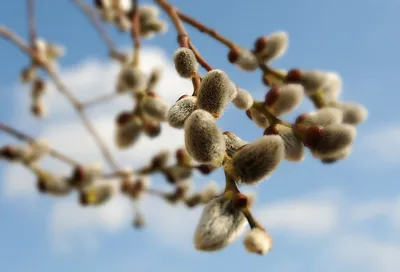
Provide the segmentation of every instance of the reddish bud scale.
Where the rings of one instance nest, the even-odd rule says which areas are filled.
[[[41,179],[38,179],[37,184],[36,182],[36,187],[39,192],[43,194],[47,193],[46,183]]]
[[[305,146],[310,147],[308,148],[315,146],[321,138],[323,134],[324,130],[323,126],[315,125],[310,127],[309,127],[306,132],[305,135],[303,142],[304,142]]]
[[[184,148],[181,148],[177,150],[176,153],[175,158],[176,156],[177,161],[181,161],[186,155],[187,152],[186,151]]]
[[[150,122],[146,121],[144,124],[144,127],[143,127],[145,134],[151,138],[157,137],[161,132],[161,124],[158,122]]]
[[[183,95],[176,100],[176,102],[177,102],[185,98],[190,97],[190,95],[186,94],[184,95]]]
[[[245,195],[240,193],[233,199],[233,203],[234,207],[239,208],[237,209],[242,209],[247,207],[248,205],[248,197]]]
[[[301,123],[306,119],[308,114],[306,113],[300,115],[296,118],[295,122],[296,124],[300,124]]]
[[[80,166],[76,166],[72,174],[72,179],[76,181],[80,181],[84,180],[86,175],[84,167]]]
[[[299,83],[301,80],[301,71],[298,69],[292,69],[290,70],[289,70],[286,76],[286,81],[290,83]]]
[[[246,109],[246,114],[249,119],[252,120],[254,120],[252,118],[252,114],[250,110],[251,109],[247,110]]]
[[[212,172],[217,168],[211,165],[206,164],[202,164],[197,166],[196,165],[196,169],[200,171],[201,173],[206,175],[211,173]]]
[[[116,117],[116,123],[121,126],[126,124],[130,121],[131,121],[133,116],[131,112],[125,111],[121,113]]]
[[[264,131],[263,135],[278,135],[279,133],[279,131],[277,127],[275,126],[268,126]]]
[[[239,57],[239,52],[235,49],[233,49],[229,51],[228,55],[228,59],[230,63],[235,63],[237,61]]]
[[[261,36],[263,37],[259,37],[255,42],[254,47],[256,52],[260,52],[264,50],[267,45],[268,39],[266,36]]]
[[[18,155],[15,148],[12,146],[5,146],[0,149],[0,157],[4,157],[5,159],[12,160],[16,159]]]
[[[265,96],[265,105],[267,106],[271,106],[276,103],[279,98],[280,89],[278,88],[273,88],[269,90]]]
[[[245,148],[247,148],[245,147],[249,145],[247,144],[244,145],[238,148],[236,152],[238,152],[244,149]]]

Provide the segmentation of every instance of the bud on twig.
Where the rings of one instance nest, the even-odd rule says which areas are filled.
[[[265,103],[268,108],[274,115],[279,116],[289,113],[294,110],[299,106],[302,101],[304,95],[304,91],[301,85],[295,84],[288,84],[278,88],[273,88],[269,90],[265,97]]]
[[[237,92],[236,96],[232,101],[233,104],[239,109],[247,110],[250,109],[253,104],[253,98],[251,94],[247,91],[241,88],[237,88]]]
[[[306,95],[311,95],[318,91],[322,89],[327,82],[329,82],[329,78],[326,73],[318,70],[302,71],[301,71],[297,69],[291,69],[293,70],[289,70],[286,76],[286,79],[288,83],[297,83],[302,85],[304,89]]]
[[[198,91],[198,97],[197,104],[199,108],[207,111],[212,114],[215,118],[219,118],[223,113],[227,105],[232,98],[232,94],[236,94],[236,87],[233,83],[229,78],[226,73],[220,70],[212,70],[204,76]]]
[[[144,113],[158,121],[166,121],[169,108],[169,105],[163,100],[159,97],[155,97],[150,95],[145,95],[141,101],[140,106]]]
[[[181,148],[177,150],[175,155],[176,159],[178,165],[185,166],[191,166],[192,160],[193,160],[191,156],[189,154],[185,148]]]
[[[162,150],[152,158],[151,163],[151,169],[154,170],[160,170],[167,166],[169,158],[169,151],[167,150]]]
[[[246,235],[244,240],[244,244],[248,252],[253,253],[259,254],[260,255],[264,255],[268,253],[272,247],[272,239],[268,232],[259,228],[252,228]]]
[[[58,176],[56,176],[48,172],[40,170],[36,170],[37,178],[37,185],[36,183],[37,188],[40,192],[50,194],[54,196],[63,196],[67,195],[72,191],[72,187],[70,185],[67,178]]]
[[[237,49],[239,48],[234,48],[236,49],[231,49],[228,55],[228,59],[231,63],[235,64],[240,68],[245,71],[253,71],[257,69],[259,65],[257,57],[253,54],[253,52],[247,49],[243,48]]]
[[[169,125],[175,128],[183,128],[184,124],[184,123],[187,118],[197,107],[197,97],[191,96],[185,96],[180,99],[169,109],[167,117]]]
[[[192,168],[191,168],[187,166],[175,165],[173,166],[167,167],[162,170],[162,171],[166,178],[168,182],[174,184],[180,181],[190,178],[192,175]]]
[[[81,190],[93,184],[94,181],[99,178],[103,172],[103,165],[100,163],[91,163],[93,164],[83,165],[79,165],[74,168],[70,181],[71,186],[78,189],[79,190]]]
[[[210,252],[220,250],[234,242],[243,231],[247,221],[243,213],[232,205],[232,201],[228,199],[223,195],[212,200],[205,206],[199,222],[196,229],[194,237],[194,245],[197,250]]]
[[[255,51],[259,59],[265,63],[281,57],[286,51],[288,46],[288,36],[286,32],[275,32],[268,36],[263,36],[257,39],[255,43]]]
[[[225,141],[226,148],[226,152],[228,156],[232,157],[237,150],[242,146],[248,144],[248,142],[243,140],[235,134],[233,132],[227,131],[223,133]]]
[[[325,107],[318,110],[307,114],[303,114],[299,116],[296,120],[296,124],[315,125],[328,126],[326,125],[338,124],[342,123],[343,118],[343,114],[341,110],[336,108],[330,107]]]
[[[276,128],[276,133],[271,133],[271,130],[268,128],[265,130],[264,135],[268,135],[277,134],[283,139],[285,148],[284,154],[284,158],[289,161],[293,161],[298,162],[303,160],[305,156],[305,150],[304,145],[295,135],[292,129],[292,128],[281,125],[277,125]]]
[[[368,117],[368,112],[366,108],[362,105],[349,102],[345,102],[343,103],[339,103],[335,104],[335,108],[336,107],[342,111],[343,115],[343,123],[353,125],[357,125],[365,121]]]
[[[101,185],[95,185],[87,188],[81,191],[79,197],[80,204],[84,206],[93,205],[99,205],[103,204],[110,199],[114,192],[113,188],[111,185],[107,184],[103,184]]]
[[[255,109],[254,108],[250,108],[250,109],[246,111],[247,116],[258,126],[261,128],[266,128],[270,125],[268,119],[261,113]]]
[[[138,68],[136,67],[126,66],[121,69],[118,79],[117,88],[118,93],[119,92],[124,92],[129,90],[135,93],[146,89],[146,77],[142,71]]]
[[[267,136],[263,136],[257,140],[241,148],[233,155],[232,160],[225,165],[225,170],[238,182],[249,184],[255,184],[268,177],[277,168],[284,156],[284,143],[281,137],[276,135],[269,135]]]
[[[210,163],[218,165],[222,162],[225,152],[225,141],[221,131],[217,125],[215,120],[211,114],[203,110],[196,110],[188,117],[185,123],[185,144],[188,152],[196,161],[203,163]]]
[[[117,147],[121,148],[127,148],[135,143],[139,138],[143,130],[143,123],[142,119],[138,116],[134,115],[130,112],[122,112],[117,116],[116,120],[115,143]]]
[[[188,48],[178,48],[174,54],[173,58],[175,66],[175,68],[178,74],[182,77],[186,78],[190,78],[196,75],[199,65],[197,61],[196,57],[192,50]]]

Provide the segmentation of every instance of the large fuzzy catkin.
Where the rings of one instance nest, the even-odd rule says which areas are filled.
[[[148,95],[147,95],[142,98],[142,99],[140,103],[140,106],[143,112],[152,118],[159,121],[166,121],[169,109],[169,105],[161,98]]]
[[[313,126],[308,129],[306,133],[303,141],[306,146],[310,148],[314,156],[322,159],[331,157],[341,153],[344,149],[349,148],[352,144],[356,136],[357,132],[355,127],[347,124],[335,124],[324,127],[320,126]]]
[[[204,110],[196,110],[186,120],[184,128],[185,134],[185,143],[188,153],[197,161],[203,163],[209,163],[218,165],[222,162],[225,152],[225,141],[221,131],[217,125],[216,121],[211,114]]]
[[[343,119],[343,114],[341,110],[333,107],[325,107],[323,108],[317,110],[317,111],[306,114],[302,114],[297,118],[296,123],[311,125],[317,125],[326,126],[334,124],[338,124],[342,123]]]
[[[239,109],[248,110],[252,106],[254,101],[252,95],[247,91],[241,88],[237,88],[237,92],[236,96],[232,101],[233,104]]]
[[[175,128],[183,128],[185,121],[190,114],[197,108],[197,98],[194,96],[186,96],[188,97],[184,97],[176,102],[169,110],[167,116],[167,118],[169,125]]]
[[[226,107],[230,100],[234,98],[233,95],[234,93],[236,97],[236,86],[232,82],[224,71],[220,70],[212,70],[204,76],[198,91],[198,100],[197,102],[198,108],[205,110],[212,114],[215,118],[219,118],[223,113]]]
[[[146,87],[146,77],[144,73],[138,68],[135,67],[125,66],[120,72],[118,79],[117,86],[117,91],[119,92],[123,92],[128,91],[137,92],[145,89]]]
[[[271,249],[273,244],[272,243],[272,239],[268,232],[259,228],[252,228],[246,235],[244,240],[244,244],[247,251],[251,253],[255,253],[260,255],[264,255],[268,253]]]
[[[285,126],[279,125],[277,126],[278,134],[283,139],[285,148],[284,153],[284,158],[288,161],[290,161],[299,162],[303,160],[305,156],[305,149],[304,145],[295,135],[292,129],[292,128],[287,127]]]
[[[210,252],[220,250],[234,242],[243,231],[247,221],[245,217],[241,211],[233,206],[232,201],[223,196],[221,196],[213,199],[205,206],[199,222],[195,231],[194,240],[194,245],[197,250]]]
[[[325,103],[329,103],[337,101],[342,91],[342,80],[339,74],[332,72],[327,72],[326,75],[326,82],[321,89]]]
[[[240,68],[245,71],[252,71],[256,70],[259,66],[258,60],[257,58],[252,51],[249,50],[244,48],[239,48],[241,49],[234,49],[230,51],[228,55],[228,59],[230,62],[235,64]]]
[[[143,130],[143,126],[144,126],[143,122],[139,116],[133,116],[128,113],[123,113],[118,116],[116,123],[117,122],[115,134],[115,142],[117,147],[121,149],[127,148],[134,144],[139,138]]]
[[[226,152],[228,156],[232,157],[235,152],[242,146],[248,144],[248,142],[242,139],[232,132],[227,131],[223,133],[225,141],[226,148]]]
[[[196,75],[198,68],[199,64],[198,63],[195,55],[191,49],[187,48],[183,48],[181,47],[175,51],[173,58],[175,66],[175,68],[178,74],[182,77],[186,78],[190,78]]]
[[[255,43],[255,51],[257,55],[261,60],[265,62],[269,62],[282,56],[286,52],[288,45],[288,33],[281,31],[275,32],[267,36],[263,36],[257,39]]]
[[[298,84],[288,84],[278,88],[274,88],[269,91],[266,96],[266,104],[272,113],[277,116],[281,116],[285,114],[289,113],[297,108],[301,103],[304,96],[304,90],[302,86]],[[274,93],[272,92],[277,92],[271,96],[268,95]],[[271,97],[273,99],[267,99]]]
[[[233,156],[231,161],[225,165],[225,169],[238,183],[255,184],[261,181],[271,175],[273,171],[277,168],[284,156],[284,152],[285,148],[284,143],[281,137],[277,135],[266,135],[247,145],[238,150]]]
[[[344,102],[342,103],[338,103],[337,102],[336,107],[342,111],[343,115],[343,123],[353,125],[357,125],[365,121],[368,117],[368,112],[366,108],[362,105],[349,102]]]

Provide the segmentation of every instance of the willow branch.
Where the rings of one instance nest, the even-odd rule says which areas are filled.
[[[84,108],[88,108],[102,103],[108,102],[116,98],[121,94],[114,92],[108,94],[102,95],[98,97],[96,97],[90,100],[85,102],[81,102],[81,106]]]
[[[27,0],[27,12],[28,20],[29,38],[31,44],[33,44],[35,42],[37,35],[36,31],[35,14],[35,0]]]
[[[5,124],[1,122],[0,123],[0,130],[8,134],[13,136],[18,139],[22,141],[25,141],[32,144],[38,141],[34,138],[25,134],[22,132]],[[49,155],[64,162],[73,166],[79,165],[79,163],[73,159],[68,156],[61,153],[52,148],[49,148]]]
[[[138,9],[138,0],[132,0],[134,7],[133,6],[132,17],[132,21],[131,34],[134,48],[132,63],[134,66],[138,66],[138,65],[140,61],[140,49],[141,45],[140,34],[140,19]]]

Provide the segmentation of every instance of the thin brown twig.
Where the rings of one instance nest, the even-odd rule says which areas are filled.
[[[5,124],[1,122],[0,123],[0,130],[13,136],[18,139],[22,141],[25,141],[29,143],[35,143],[37,140],[34,138],[25,134],[22,132]],[[64,162],[73,166],[79,165],[79,163],[73,159],[68,156],[61,153],[52,148],[49,148],[49,155]]]
[[[213,70],[212,66],[201,56],[197,48],[196,48],[191,40],[189,40],[189,47],[193,52],[195,54],[196,58],[199,63],[206,71],[210,71]]]
[[[54,70],[52,66],[48,63],[44,63],[38,58],[37,61],[41,66],[42,69],[47,72],[47,73],[61,94],[62,93],[67,98],[74,108],[80,117],[83,123],[93,138],[100,149],[105,159],[111,168],[117,171],[118,167],[117,164],[107,146],[100,137],[88,118],[80,102],[64,84],[61,80],[58,75]],[[21,49],[29,56],[33,59],[37,58],[36,57],[35,52],[16,34],[9,29],[4,27],[0,27],[0,36],[4,37],[16,45]]]
[[[27,12],[28,20],[29,38],[30,44],[33,45],[37,37],[36,29],[35,14],[35,0],[27,0]]]
[[[114,99],[121,95],[122,94],[116,93],[118,92],[115,92],[111,93],[99,96],[85,102],[81,102],[81,106],[84,108],[88,108],[102,103],[109,102],[109,101]]]
[[[132,0],[133,6],[132,16],[131,20],[132,20],[131,34],[133,42],[133,50],[134,50],[133,54],[132,65],[136,66],[136,68],[139,64],[140,60],[140,49],[141,45],[140,34],[140,21],[138,9],[138,0]]]
[[[88,18],[99,34],[106,44],[108,48],[110,55],[116,55],[116,56],[120,55],[115,44],[112,39],[108,34],[107,32],[100,21],[97,15],[97,13],[93,8],[86,4],[81,0],[72,0],[75,4]]]

